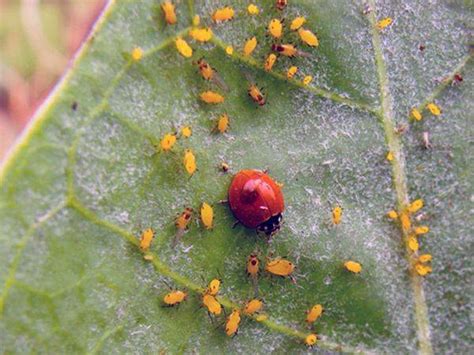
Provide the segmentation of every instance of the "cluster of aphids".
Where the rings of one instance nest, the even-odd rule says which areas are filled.
[[[231,211],[239,223],[248,228],[256,230],[258,234],[270,239],[280,228],[284,206],[284,199],[281,189],[282,185],[274,181],[266,172],[257,170],[242,170],[234,175],[228,190],[228,203]],[[258,296],[258,279],[262,269],[258,253],[253,253],[247,258],[245,270],[248,276],[252,281],[255,297],[239,308],[234,308],[225,320],[225,332],[229,337],[237,334],[241,321],[241,314],[259,321],[266,321],[267,315],[261,312],[265,304]],[[271,52],[264,60],[263,67],[264,71],[271,71],[279,56],[293,57],[298,56],[308,56],[306,52],[298,50],[294,44],[282,42],[284,31],[283,20],[274,18],[267,26],[268,34],[274,41],[270,48]],[[210,317],[220,317],[225,311],[218,298],[221,280],[215,278],[200,293],[201,306],[206,309]],[[294,272],[296,265],[291,261],[283,257],[267,258],[263,269],[266,274],[290,279],[295,282]],[[202,57],[195,62],[201,77],[224,91],[228,90],[227,86],[214,68]],[[319,46],[318,39],[314,33],[303,27],[307,19],[301,16],[295,18],[290,25],[290,31],[297,32],[302,42],[311,47]],[[162,152],[171,151],[177,140],[189,138],[192,134],[191,126],[182,126],[178,133],[166,133],[158,145]],[[195,213],[193,208],[187,207],[175,220],[176,233],[172,245],[179,243],[189,226]],[[188,34],[196,42],[207,42],[212,40],[213,34],[210,28],[200,27],[200,18],[196,15],[193,19],[193,25]],[[213,229],[214,211],[210,204],[203,202],[200,207],[200,222],[205,229]],[[188,293],[184,290],[172,290],[162,298],[165,306],[177,306],[186,300]],[[154,230],[147,229],[141,235],[140,246],[146,260],[153,260],[153,255],[148,252],[154,237]],[[211,15],[212,21],[216,23],[231,21],[235,15],[234,9],[228,6],[215,10]],[[266,105],[266,97],[255,83],[250,83],[247,92],[249,97],[257,106]],[[164,1],[161,6],[166,23],[170,25],[178,23],[174,4],[170,1]],[[201,93],[200,98],[205,104],[222,104],[226,99],[218,91],[207,90]],[[192,176],[197,169],[195,155],[189,148],[184,151],[183,165],[188,174]],[[174,42],[177,50],[184,58],[191,58],[194,50],[183,37],[177,37]],[[316,304],[307,311],[306,322],[311,325],[323,314],[323,305]],[[225,133],[229,127],[229,116],[224,113],[216,121],[214,132]],[[252,37],[244,43],[242,53],[244,57],[251,56],[257,45],[257,37]],[[362,269],[361,265],[354,261],[345,261],[344,268],[353,273],[360,273]],[[333,225],[341,223],[342,211],[340,206],[336,206],[332,212]],[[314,346],[318,338],[316,334],[312,333],[304,337],[305,345]],[[248,15],[257,16],[261,9],[251,3],[247,8]],[[287,1],[278,0],[274,5],[278,11],[283,11],[287,6]],[[132,52],[132,60],[139,61],[143,54],[139,47]],[[298,69],[295,65],[287,70],[287,79],[292,80]],[[219,168],[225,173],[229,171],[229,166],[223,162]],[[229,45],[226,49],[227,55],[233,55],[233,48]],[[302,81],[306,86],[311,81],[312,77],[308,76]]]

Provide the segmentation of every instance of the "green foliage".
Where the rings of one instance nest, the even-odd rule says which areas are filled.
[[[469,344],[470,306],[468,296],[470,226],[468,222],[472,176],[471,121],[472,113],[472,67],[467,59],[467,8],[443,1],[378,4],[368,15],[362,15],[363,5],[344,1],[294,1],[283,14],[288,23],[296,14],[304,14],[321,41],[319,48],[303,49],[313,55],[309,58],[280,58],[271,74],[260,69],[270,43],[264,32],[269,19],[281,16],[265,1],[261,15],[250,19],[241,3],[235,21],[214,26],[215,41],[202,45],[194,43],[194,61],[204,55],[229,87],[224,105],[209,107],[198,100],[199,93],[215,86],[201,79],[191,61],[180,56],[173,45],[176,34],[185,35],[194,10],[209,24],[209,13],[222,2],[208,1],[177,5],[178,25],[165,26],[157,1],[112,1],[63,82],[48,101],[2,170],[0,199],[0,345],[7,352],[278,352],[304,352],[303,338],[310,331],[304,323],[305,312],[314,302],[323,304],[326,311],[314,328],[321,337],[317,350],[413,352],[417,347],[426,352],[465,352]],[[234,219],[227,207],[218,203],[226,194],[231,175],[218,172],[221,161],[229,162],[232,173],[244,168],[268,169],[273,177],[284,184],[286,206],[284,226],[269,246],[243,227],[232,228]],[[220,327],[222,320],[211,322],[199,304],[199,292],[211,278],[222,275],[222,302],[229,310],[252,296],[253,288],[244,271],[247,256],[258,247],[262,260],[269,251],[297,262],[297,285],[287,280],[261,277],[259,285],[269,319],[260,323],[246,317],[236,338],[228,338]],[[387,211],[420,197],[425,200],[424,217],[432,231],[420,240],[422,252],[433,254],[433,274],[423,280],[409,272],[402,231],[384,216]],[[215,227],[209,232],[194,222],[176,249],[171,248],[175,216],[187,205],[197,210],[204,200],[215,207]],[[424,120],[412,123],[403,138],[393,132],[397,125],[407,123],[410,108],[423,105],[435,99],[444,113],[437,118],[424,111]],[[171,153],[157,153],[154,147],[163,135],[185,125],[193,127],[193,137],[179,140]],[[169,291],[163,281],[190,292],[189,300],[178,308],[161,308],[161,296]],[[137,243],[140,231],[151,226],[158,232],[151,249],[152,262],[144,260]],[[247,97],[248,76],[265,89],[269,103],[260,109]],[[194,151],[199,169],[191,179],[182,168],[182,154],[188,147]],[[215,118],[225,111],[231,119],[230,132],[224,135],[210,134]],[[249,60],[239,54],[243,41],[256,34],[261,44]],[[341,264],[350,258],[363,264],[360,276],[344,271]],[[331,209],[338,203],[344,208],[341,225],[331,225]],[[376,19],[391,16],[396,21],[381,33],[374,29]],[[301,69],[297,79],[289,82],[283,75],[292,63]],[[138,45],[146,51],[143,59],[133,63],[128,53]],[[433,147],[428,151],[420,144],[422,132],[429,132]],[[464,80],[459,86],[448,86],[453,75],[463,69]],[[306,88],[299,81],[309,73],[315,80]],[[223,50],[227,43],[235,46],[232,59]],[[384,159],[389,150],[397,157],[390,163]]]

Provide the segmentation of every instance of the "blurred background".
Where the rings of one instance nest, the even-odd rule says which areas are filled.
[[[86,37],[105,4],[107,0],[0,0],[0,164],[8,150],[28,122],[32,115],[60,78],[74,54]]]

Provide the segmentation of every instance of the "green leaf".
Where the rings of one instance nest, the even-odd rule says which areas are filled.
[[[157,0],[110,2],[68,73],[39,112],[3,167],[0,180],[0,347],[3,352],[172,352],[305,352],[304,337],[314,331],[321,336],[315,351],[465,353],[470,345],[470,249],[472,229],[469,212],[472,193],[472,119],[472,68],[468,52],[469,6],[447,1],[369,2],[366,15],[363,3],[342,1],[292,1],[286,10],[277,13],[272,2],[260,3],[261,15],[249,17],[243,4],[236,2],[237,15],[233,21],[213,26],[214,41],[203,45],[190,42],[195,50],[192,60],[183,58],[175,51],[174,38],[186,35],[195,11],[209,25],[212,10],[229,2],[210,1],[177,3],[178,25],[166,26]],[[255,236],[255,231],[236,226],[230,210],[218,201],[225,198],[232,175],[218,171],[221,161],[229,162],[233,173],[244,168],[266,169],[283,187],[286,206],[283,227],[270,244]],[[286,279],[259,278],[259,290],[269,319],[259,322],[244,316],[237,337],[228,338],[222,328],[224,317],[211,321],[199,306],[202,289],[213,277],[222,277],[221,301],[229,312],[253,296],[253,285],[245,274],[246,257],[258,248],[262,262],[268,253],[289,258],[297,264],[296,285]],[[279,58],[271,74],[261,70],[271,41],[265,34],[269,19],[282,16],[289,23],[298,13],[308,19],[306,26],[318,34],[320,46],[314,49],[299,46],[312,57]],[[400,212],[415,198],[423,198],[425,206],[411,224],[429,224],[431,231],[420,239],[421,253],[433,254],[433,274],[421,279],[411,265],[417,259],[404,245],[409,233],[384,216],[392,208]],[[214,205],[215,227],[208,231],[194,221],[178,246],[172,249],[175,216],[187,206],[198,211],[202,201]],[[201,79],[193,62],[204,55],[229,87],[224,104],[211,107],[198,100],[200,92],[216,86]],[[193,137],[180,139],[171,152],[157,152],[154,148],[165,134],[184,125],[192,126]],[[177,308],[162,308],[161,297],[169,291],[165,283],[189,292],[188,300]],[[257,108],[247,95],[248,77],[265,88],[269,104]],[[138,246],[140,231],[151,226],[158,232],[146,262]],[[327,310],[310,331],[305,323],[305,311],[317,302]],[[184,170],[181,159],[185,149],[193,149],[199,170],[190,178]],[[210,134],[215,119],[225,111],[232,123],[227,134]],[[240,54],[244,40],[256,34],[260,44],[249,59]],[[347,260],[359,261],[364,268],[358,276],[345,271],[342,265]],[[333,226],[330,212],[335,205],[343,206],[341,224]],[[434,117],[423,107],[434,100],[442,109],[442,116]],[[379,32],[375,22],[387,16],[394,18],[392,25]],[[300,67],[295,80],[286,80],[285,73],[290,64]],[[423,111],[423,121],[408,121],[413,106]],[[139,45],[145,56],[135,63],[130,52]],[[422,147],[423,132],[429,132],[432,149]],[[394,129],[401,124],[410,125],[407,133],[398,135]],[[465,78],[459,85],[450,85],[456,72]],[[315,78],[308,87],[300,83],[305,74]],[[231,58],[223,50],[229,43],[235,48]],[[284,39],[298,43],[297,34],[291,33]],[[391,151],[396,158],[389,163],[384,157]]]

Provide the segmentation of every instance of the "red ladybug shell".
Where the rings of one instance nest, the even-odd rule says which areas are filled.
[[[240,170],[234,177],[228,191],[228,198],[230,207],[233,214],[243,225],[249,228],[256,228],[266,222],[271,218],[280,215],[284,210],[284,202],[283,195],[280,188],[270,176],[263,172],[258,170]]]

